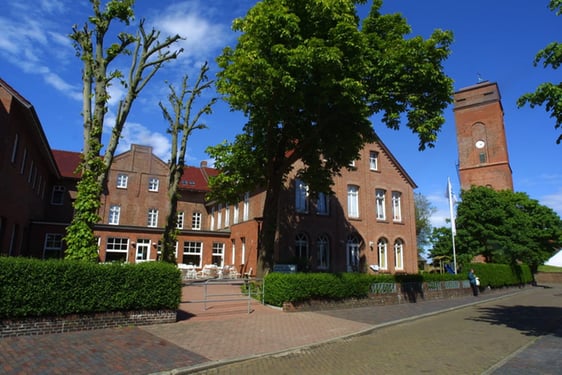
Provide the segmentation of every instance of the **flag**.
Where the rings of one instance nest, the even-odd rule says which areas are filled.
[[[454,199],[452,191],[452,186],[450,180],[450,178],[448,178],[447,185],[447,196],[449,201],[450,217],[452,236],[456,235],[456,230],[454,212]]]

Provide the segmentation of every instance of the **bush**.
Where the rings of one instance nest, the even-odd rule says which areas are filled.
[[[339,274],[319,273],[303,273],[289,274],[272,272],[265,277],[265,288],[264,299],[265,303],[280,307],[285,302],[299,302],[316,299],[331,300],[341,300],[349,298],[367,298],[371,289],[372,284],[381,283],[400,283],[403,290],[414,287],[420,287],[425,282],[459,280],[466,280],[469,268],[474,268],[476,275],[480,278],[482,286],[489,286],[493,288],[531,283],[533,279],[529,266],[525,265],[510,266],[501,264],[468,264],[466,272],[457,274],[398,274],[394,275],[382,274],[343,273]]]
[[[138,264],[101,264],[64,260],[44,260],[8,257],[0,257],[0,318],[35,316],[60,316],[69,314],[135,310],[178,309],[181,297],[181,285],[180,272],[175,266],[158,262],[150,262]]]
[[[531,283],[533,280],[533,276],[530,268],[528,265],[524,264],[512,266],[504,264],[480,263],[475,263],[467,265],[464,279],[470,268],[474,269],[476,275],[479,277],[481,286],[489,286],[492,288],[497,288]]]

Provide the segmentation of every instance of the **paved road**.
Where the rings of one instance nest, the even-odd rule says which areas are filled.
[[[476,298],[471,296],[448,299],[318,312],[283,313],[278,309],[252,303],[252,314],[248,313],[248,302],[212,303],[206,307],[191,301],[200,300],[204,289],[199,285],[185,286],[181,306],[180,320],[176,323],[139,327],[129,327],[0,339],[0,375],[43,374],[109,374],[113,375],[180,374],[196,373],[205,374],[405,374],[561,374],[562,332],[562,284],[553,284],[550,288],[532,287],[485,292]],[[236,290],[236,286],[216,286],[225,290]]]
[[[534,288],[529,291],[503,298],[379,328],[365,334],[341,339],[328,343],[300,348],[275,355],[253,359],[199,371],[190,370],[185,373],[204,374],[350,374],[425,374],[562,374],[562,294],[559,288]],[[333,316],[353,318],[353,313],[340,310],[324,313]]]

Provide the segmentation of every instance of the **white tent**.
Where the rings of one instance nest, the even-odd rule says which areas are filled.
[[[545,265],[555,266],[560,267],[562,267],[562,250],[559,250],[558,253],[557,253],[547,261],[546,260]]]

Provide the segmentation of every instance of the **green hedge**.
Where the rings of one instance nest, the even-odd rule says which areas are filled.
[[[466,267],[465,279],[470,268],[474,268],[475,274],[480,278],[480,286],[489,286],[492,288],[498,288],[507,286],[511,286],[530,283],[533,281],[533,276],[530,268],[528,265],[524,264],[512,266],[504,264],[476,263],[470,264]]]
[[[466,272],[456,274],[399,274],[395,275],[385,274],[371,275],[373,274],[351,273],[332,274],[328,273],[297,273],[293,274],[279,273],[269,273],[265,279],[264,301],[268,304],[281,307],[284,302],[299,302],[316,299],[331,300],[340,300],[350,298],[367,298],[373,283],[397,283],[403,286],[434,281],[467,280],[468,269],[474,268],[476,275],[481,279],[481,287],[489,286],[493,288],[531,283],[533,279],[530,269],[527,265],[520,265],[513,267],[500,264],[472,264],[467,266]]]
[[[181,285],[180,272],[174,265],[157,262],[149,262],[138,264],[100,264],[62,260],[44,260],[10,257],[0,257],[0,318],[36,316],[60,316],[69,314],[133,310],[178,309],[181,297]]]

